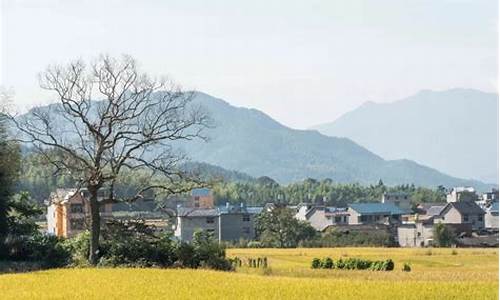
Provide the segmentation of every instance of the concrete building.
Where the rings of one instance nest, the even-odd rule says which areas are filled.
[[[340,208],[332,207],[320,206],[309,204],[302,204],[297,207],[297,212],[295,216],[298,220],[306,221],[310,223],[317,231],[324,231],[328,226],[335,225],[348,225],[348,220],[349,214],[346,208]]]
[[[56,191],[51,193],[47,202],[47,213],[46,217],[47,221],[47,233],[62,237],[71,237],[89,228],[90,220],[90,204],[85,190],[69,189],[57,189]],[[108,203],[106,204],[101,204],[100,209],[101,218],[112,217],[112,205]]]
[[[196,208],[214,208],[214,198],[211,190],[207,188],[196,188],[191,191],[191,198],[189,202],[188,206]]]
[[[384,224],[388,225],[393,224],[399,224],[401,221],[401,216],[407,213],[401,209],[393,204],[385,203],[357,203],[349,205],[347,212],[349,213],[349,225],[374,224]]]
[[[226,206],[213,208],[191,208],[177,207],[177,223],[174,235],[179,239],[185,241],[191,241],[195,231],[202,230],[212,232],[214,237],[221,241],[236,241],[240,239],[245,239],[250,240],[255,238],[255,217],[264,209],[261,207],[247,207],[242,205],[238,206],[234,206],[227,204]]]
[[[433,218],[422,220],[418,220],[412,224],[403,224],[398,226],[397,231],[397,238],[398,242],[401,247],[424,247],[431,246],[433,241]]]
[[[498,231],[499,225],[499,204],[498,200],[492,202],[491,205],[485,208],[485,228],[492,229],[497,229]]]
[[[398,207],[402,210],[409,213],[411,212],[411,198],[409,194],[408,193],[400,192],[385,192],[382,197],[382,203],[391,204],[392,204]]]
[[[478,200],[478,197],[474,188],[472,187],[454,187],[447,195],[447,202],[449,203],[453,202],[470,201],[474,201]]]
[[[451,202],[444,206],[439,213],[439,214],[434,217],[434,223],[453,224],[470,224],[473,231],[474,230],[479,230],[485,227],[484,217],[485,213],[474,201],[461,201],[457,202]]]

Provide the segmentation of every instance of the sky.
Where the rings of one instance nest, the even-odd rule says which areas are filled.
[[[328,0],[280,1],[264,0],[242,1],[221,0],[199,1],[145,0],[141,1],[47,0],[1,0],[1,86],[14,91],[14,102],[21,110],[55,100],[54,96],[43,91],[38,87],[37,74],[53,63],[64,63],[76,58],[91,59],[102,53],[113,55],[129,54],[137,59],[142,70],[155,75],[167,75],[186,89],[196,89],[223,99],[234,105],[259,109],[287,126],[300,129],[331,121],[367,101],[386,102],[409,96],[423,89],[442,90],[453,88],[473,88],[491,92],[497,92],[498,12],[496,0],[352,0],[346,1]]]

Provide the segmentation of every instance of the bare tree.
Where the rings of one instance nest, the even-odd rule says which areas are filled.
[[[29,114],[19,117],[9,116],[19,131],[19,139],[32,145],[61,173],[70,174],[80,185],[89,191],[91,237],[89,263],[97,264],[100,231],[101,225],[99,206],[105,201],[133,201],[143,197],[144,193],[159,190],[169,193],[177,193],[189,189],[191,185],[182,183],[197,183],[196,179],[180,171],[179,163],[185,158],[171,146],[174,141],[202,138],[202,130],[207,126],[209,119],[200,107],[192,104],[193,93],[182,91],[177,85],[165,80],[158,80],[138,71],[135,60],[128,55],[118,59],[102,55],[88,65],[80,60],[64,65],[49,66],[39,77],[41,88],[57,93],[59,104],[43,108],[38,107],[31,110]],[[118,199],[114,191],[121,174],[128,171],[140,172],[149,176],[131,197]],[[101,190],[107,195],[102,202],[98,197]]]

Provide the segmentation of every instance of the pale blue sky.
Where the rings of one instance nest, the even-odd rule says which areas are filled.
[[[423,0],[275,1],[67,1],[16,1],[2,0],[2,85],[14,88],[16,104],[23,108],[48,101],[49,96],[40,92],[35,75],[48,64],[67,61],[72,58],[90,58],[102,52],[118,55],[125,52],[137,58],[144,70],[156,74],[167,74],[187,88],[194,88],[224,99],[235,105],[260,109],[288,126],[302,128],[329,121],[367,101],[390,101],[410,95],[422,89],[475,88],[487,91],[497,91],[497,0]]]

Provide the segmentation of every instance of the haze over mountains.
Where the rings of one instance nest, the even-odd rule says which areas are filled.
[[[498,183],[498,95],[470,89],[453,89],[444,91],[422,91],[413,96],[390,103],[378,103],[368,102],[331,123],[315,126],[321,133],[331,136],[347,137],[386,159],[397,159],[404,158],[413,160],[457,177],[478,179],[487,182]]]
[[[196,142],[183,145],[183,148],[193,160],[206,162],[228,169],[241,171],[253,176],[269,176],[283,183],[287,183],[304,179],[310,177],[318,179],[329,178],[339,182],[348,182],[375,183],[380,179],[389,184],[412,183],[419,185],[435,187],[440,184],[447,186],[462,185],[473,185],[479,188],[485,188],[485,185],[476,181],[458,179],[408,160],[385,160],[347,138],[329,137],[312,130],[297,130],[289,128],[279,123],[259,110],[235,107],[222,100],[198,92],[195,102],[199,103],[207,109],[215,121],[215,127],[207,132],[210,139],[208,143]]]
[[[259,110],[235,107],[220,99],[198,92],[194,100],[194,104],[200,104],[208,111],[214,121],[214,127],[204,132],[210,141],[190,141],[174,145],[187,154],[195,162],[202,162],[248,174],[255,177],[268,176],[282,183],[287,183],[302,180],[308,177],[318,179],[330,178],[338,182],[347,183],[358,182],[364,184],[377,183],[379,179],[390,185],[412,183],[423,186],[432,187],[443,185],[448,187],[460,185],[471,185],[481,190],[487,190],[490,186],[478,181],[461,179],[444,174],[436,170],[405,159],[397,160],[385,160],[347,138],[331,137],[321,134],[315,130],[297,130],[289,128],[279,123]],[[65,120],[55,116],[59,123]],[[56,125],[64,129],[64,123]]]

